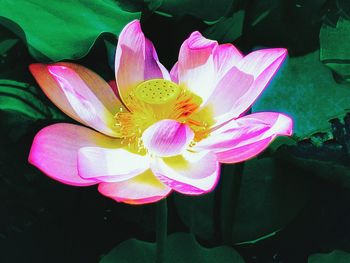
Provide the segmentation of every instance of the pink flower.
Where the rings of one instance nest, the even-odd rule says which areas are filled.
[[[102,79],[93,72],[81,66],[69,63],[58,63],[50,65],[34,64],[29,68],[45,93],[62,111],[85,126],[64,123],[54,124],[43,129],[36,135],[30,153],[29,162],[54,179],[69,185],[86,186],[97,184],[99,192],[122,203],[139,204],[155,202],[165,197],[173,190],[184,194],[195,195],[206,193],[212,190],[218,181],[220,170],[220,163],[237,163],[253,157],[262,152],[277,135],[292,135],[292,121],[288,116],[274,112],[261,112],[248,115],[243,115],[261,93],[278,69],[287,54],[286,49],[265,49],[252,52],[245,57],[231,44],[218,45],[216,41],[207,40],[198,32],[194,32],[181,46],[178,61],[169,73],[159,61],[154,47],[142,32],[139,21],[133,21],[124,28],[120,35],[116,53],[115,70],[118,94]]]

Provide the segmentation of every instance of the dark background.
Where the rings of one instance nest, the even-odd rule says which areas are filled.
[[[323,130],[301,138],[296,137],[293,144],[281,142],[273,149],[268,149],[260,157],[245,164],[225,166],[221,180],[215,192],[205,197],[184,197],[174,194],[168,198],[169,214],[169,233],[190,231],[185,204],[193,202],[203,208],[192,215],[199,223],[192,231],[196,233],[199,243],[207,248],[223,245],[222,222],[225,208],[221,201],[224,183],[229,183],[233,176],[248,175],[243,182],[239,201],[243,202],[235,216],[236,237],[231,240],[231,244],[248,263],[297,263],[308,262],[308,258],[315,253],[326,253],[335,250],[350,250],[350,194],[349,188],[350,117],[344,117],[348,111],[344,109],[344,114],[331,119],[327,130]],[[51,103],[45,98],[28,71],[28,65],[39,60],[28,52],[27,43],[2,22],[0,29],[2,39],[17,39],[17,43],[1,53],[0,68],[0,78],[28,83],[33,88],[33,96],[40,99],[51,110],[43,113],[45,118],[33,119],[18,111],[0,108],[0,262],[96,262],[118,244],[130,238],[135,238],[152,242],[155,240],[155,205],[132,206],[118,203],[100,195],[95,187],[79,188],[64,185],[50,179],[28,164],[27,158],[34,135],[43,127],[56,122],[74,122],[59,113]],[[145,33],[155,45],[160,59],[169,70],[176,61],[179,47],[192,31],[198,30],[222,42],[232,42],[245,54],[258,47],[287,47],[291,59],[307,55],[320,49],[320,29],[325,26],[336,28],[338,19],[349,19],[350,7],[346,0],[253,1],[241,1],[231,1],[220,17],[231,17],[241,10],[245,13],[240,30],[226,32],[228,28],[211,29],[204,16],[191,11],[171,17],[155,12],[155,6],[140,1],[131,5],[129,1],[120,1],[127,10],[142,10],[141,22]],[[87,55],[73,61],[93,69],[107,80],[114,78],[110,57],[117,40],[113,35],[106,33],[99,37]],[[338,67],[323,61],[336,83],[347,86],[347,75]],[[346,66],[350,58],[345,55],[335,62]],[[339,38],[340,48],[350,47],[350,42],[344,44],[345,39]],[[273,162],[274,169],[266,168],[264,162]],[[312,105],[313,101],[304,101],[305,105]],[[23,100],[21,96],[11,95],[19,100]],[[17,90],[26,88],[13,85]],[[171,13],[171,7],[163,9]],[[106,40],[112,45],[106,47]],[[31,104],[29,99],[23,103]],[[207,230],[206,225],[213,229]]]

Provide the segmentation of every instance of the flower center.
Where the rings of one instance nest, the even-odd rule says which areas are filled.
[[[151,104],[164,104],[174,100],[180,95],[181,89],[177,84],[168,80],[160,79],[152,79],[141,83],[136,87],[135,92],[135,96],[141,101]]]
[[[151,79],[141,83],[133,89],[125,99],[125,104],[128,108],[128,112],[122,111],[118,112],[115,116],[116,120],[116,126],[119,130],[122,142],[138,151],[144,151],[143,143],[141,138],[144,131],[153,124],[164,119],[172,119],[188,125],[195,133],[194,141],[199,141],[207,136],[209,132],[209,128],[212,123],[211,112],[204,109],[198,112],[199,107],[202,102],[201,98],[194,94],[184,86],[181,86],[168,80],[158,79]]]

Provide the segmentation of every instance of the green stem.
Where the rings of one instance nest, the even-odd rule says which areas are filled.
[[[156,256],[156,263],[164,263],[165,261],[166,250],[167,230],[167,218],[168,212],[167,205],[167,201],[168,200],[164,199],[157,203],[156,220],[156,249],[157,247]]]
[[[222,210],[221,208],[222,216],[222,231],[223,243],[227,245],[232,245],[233,242],[232,237],[233,237],[234,225],[236,217],[237,208],[239,203],[239,198],[243,172],[244,168],[244,163],[240,163],[230,167],[224,165],[224,171],[228,170],[232,167],[234,167],[233,173],[224,173],[222,185]]]

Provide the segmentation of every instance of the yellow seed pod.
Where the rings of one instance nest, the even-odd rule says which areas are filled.
[[[147,103],[152,104],[164,104],[174,100],[180,95],[181,89],[177,84],[171,81],[162,79],[153,79],[140,83],[136,88],[135,92],[135,96],[140,100]]]

